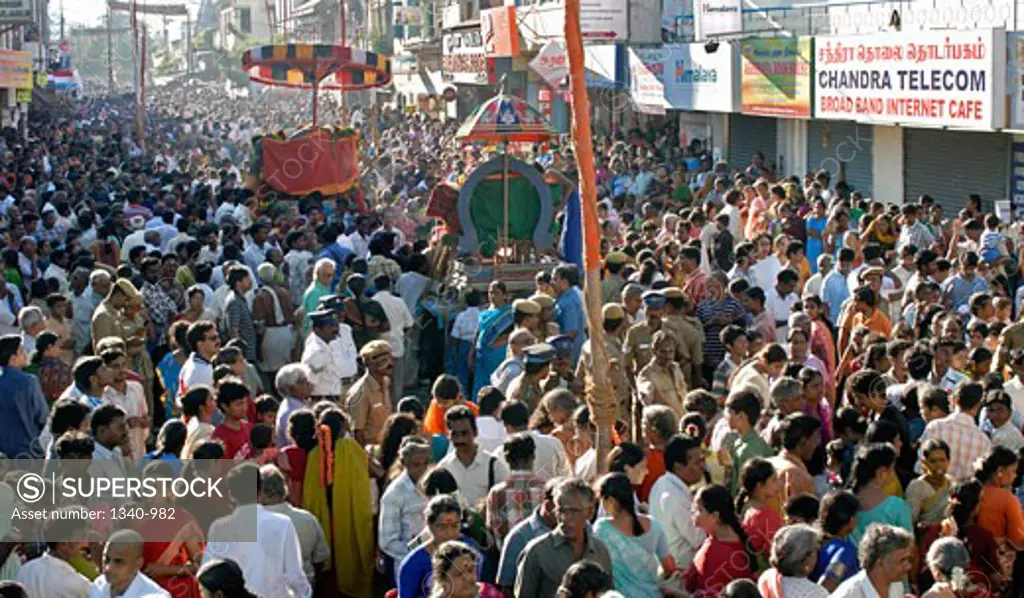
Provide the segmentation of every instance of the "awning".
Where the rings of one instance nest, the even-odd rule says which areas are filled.
[[[585,60],[584,64],[586,84],[588,88],[597,89],[626,89],[626,84],[624,75],[625,65],[616,64],[621,55],[614,44],[584,46]]]

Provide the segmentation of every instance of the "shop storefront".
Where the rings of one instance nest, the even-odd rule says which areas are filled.
[[[1003,133],[948,131],[934,129],[906,128],[904,132],[904,201],[916,201],[920,195],[927,194],[943,205],[946,218],[954,218],[959,210],[963,208],[968,194],[977,193],[983,198],[983,209],[992,210],[994,201],[1008,198],[1009,171],[1011,136]]]
[[[807,171],[812,172],[824,170],[830,174],[833,183],[843,180],[855,191],[859,191],[866,197],[873,197],[873,126],[846,121],[813,120],[808,123],[807,136]]]

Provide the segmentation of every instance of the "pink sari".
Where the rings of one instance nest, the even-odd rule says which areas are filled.
[[[826,369],[826,377],[835,381],[836,375],[836,351],[834,342],[831,333],[826,325],[820,321],[816,320],[812,322],[810,343],[811,341],[811,352],[816,356],[823,361]]]

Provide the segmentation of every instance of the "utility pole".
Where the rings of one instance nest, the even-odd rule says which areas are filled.
[[[114,78],[113,61],[112,40],[113,36],[112,31],[112,13],[108,4],[106,24],[107,44],[108,78],[108,84],[109,92],[112,96],[114,93]]]
[[[186,18],[186,71],[189,78],[192,74],[192,44],[191,21],[190,13],[186,13]]]

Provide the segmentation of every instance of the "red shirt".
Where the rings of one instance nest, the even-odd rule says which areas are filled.
[[[751,546],[757,553],[768,556],[770,552],[773,538],[784,523],[781,517],[775,510],[768,508],[750,508],[743,518],[742,525],[749,538]]]
[[[684,587],[696,598],[713,598],[718,596],[731,581],[738,579],[749,579],[755,582],[756,578],[751,569],[749,559],[742,542],[724,542],[709,536],[700,547],[683,577]]]
[[[236,430],[229,427],[224,423],[217,425],[212,435],[212,438],[221,442],[225,448],[225,459],[247,459],[251,455],[250,434],[252,428],[252,424],[244,420],[239,422],[240,428]]]

